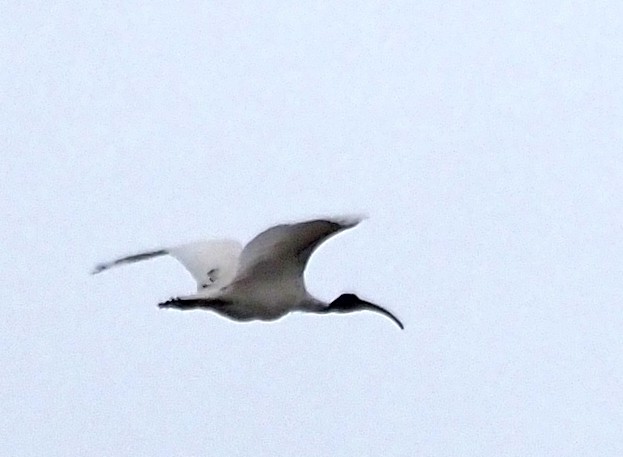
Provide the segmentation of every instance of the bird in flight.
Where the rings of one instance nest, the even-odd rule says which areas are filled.
[[[305,288],[304,271],[311,255],[320,244],[340,232],[355,226],[363,219],[359,218],[313,219],[297,223],[276,225],[260,233],[244,247],[233,239],[202,241],[135,254],[97,265],[91,273],[96,274],[117,266],[166,255],[176,258],[191,274],[197,282],[197,293],[172,299],[159,304],[160,308],[183,310],[206,309],[237,321],[265,320],[269,321],[278,319],[293,311],[327,314],[332,313],[346,313],[366,310],[383,314],[404,330],[402,322],[387,309],[362,299],[351,293],[344,293],[329,303],[313,297]]]

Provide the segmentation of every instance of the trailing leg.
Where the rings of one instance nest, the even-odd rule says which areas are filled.
[[[228,304],[227,302],[221,300],[193,298],[183,298],[177,297],[158,304],[159,308],[163,308],[176,309],[184,311],[184,310],[201,309],[201,308],[208,309],[217,309]]]

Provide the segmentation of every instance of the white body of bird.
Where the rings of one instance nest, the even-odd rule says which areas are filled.
[[[402,323],[390,312],[379,306],[361,299],[353,294],[343,294],[331,303],[318,300],[307,292],[304,280],[304,270],[311,255],[320,244],[330,237],[359,223],[362,218],[342,218],[338,219],[318,219],[292,224],[283,224],[272,227],[256,236],[243,249],[239,242],[231,240],[202,241],[133,255],[97,265],[92,273],[98,273],[119,265],[136,262],[163,255],[171,255],[184,265],[197,282],[197,293],[172,299],[158,305],[162,308],[172,308],[181,310],[198,309],[208,309],[226,317],[239,321],[260,320],[277,320],[292,311],[323,313],[337,312],[342,313],[369,310],[384,314],[402,328]]]

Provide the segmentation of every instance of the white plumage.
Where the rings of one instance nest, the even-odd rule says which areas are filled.
[[[304,270],[311,255],[318,246],[330,237],[359,223],[362,218],[342,218],[338,219],[318,219],[298,223],[278,225],[270,228],[256,236],[243,249],[241,244],[232,240],[203,241],[131,255],[109,262],[98,264],[92,273],[99,273],[119,265],[136,262],[163,255],[171,255],[184,265],[197,282],[197,294],[172,299],[159,305],[163,308],[173,308],[182,310],[197,309],[208,309],[237,321],[262,320],[275,320],[292,311],[323,313],[337,312],[342,313],[363,310],[370,310],[384,314],[402,328],[402,323],[390,312],[379,306],[361,299],[353,294],[344,294],[330,303],[316,299],[307,292],[304,281]]]

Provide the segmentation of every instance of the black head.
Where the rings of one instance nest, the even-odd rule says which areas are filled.
[[[341,295],[332,302],[331,302],[325,312],[334,312],[345,313],[366,310],[368,310],[380,313],[386,316],[392,320],[403,330],[404,326],[400,320],[389,311],[377,305],[361,299],[356,295],[351,293]]]

